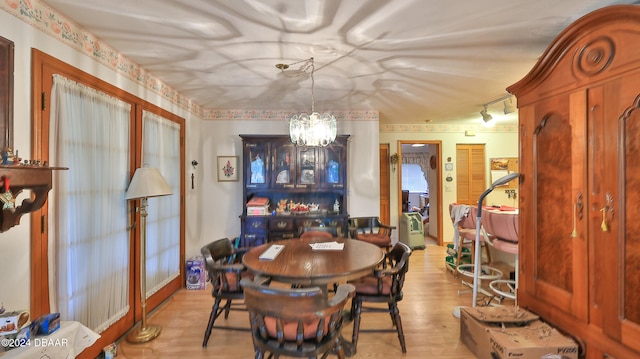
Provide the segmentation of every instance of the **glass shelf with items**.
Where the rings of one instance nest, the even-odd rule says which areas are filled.
[[[247,198],[246,205],[247,208],[262,208],[263,204],[254,206],[250,202],[257,198],[264,199],[268,202],[268,210],[257,214],[270,215],[331,215],[342,214],[343,193],[316,191],[306,193],[298,192],[270,192],[260,191],[251,193],[251,198]],[[248,210],[246,215],[251,215]]]
[[[244,178],[243,197],[243,212],[241,216],[241,225],[243,242],[247,247],[270,240],[296,237],[298,228],[308,222],[341,227],[345,227],[338,232],[346,234],[346,226],[348,219],[346,200],[347,188],[346,174],[347,146],[348,135],[338,136],[335,142],[325,147],[315,147],[295,146],[289,140],[288,136],[278,135],[240,135],[243,141],[245,170],[243,174]],[[267,202],[268,206],[254,204],[257,197]]]

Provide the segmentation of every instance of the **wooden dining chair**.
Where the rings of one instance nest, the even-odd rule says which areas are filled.
[[[251,273],[247,271],[240,261],[244,250],[237,250],[228,238],[223,238],[214,241],[202,247],[201,252],[205,260],[205,267],[207,274],[212,286],[211,292],[214,302],[206,329],[202,346],[206,347],[210,336],[217,318],[223,313],[226,320],[231,310],[246,310],[242,302],[244,295],[240,282],[242,278],[252,279],[253,277]],[[218,326],[217,328],[223,329],[248,330],[248,328],[242,328],[227,326]],[[221,306],[223,299],[225,304]]]
[[[397,332],[403,354],[406,353],[406,346],[405,341],[398,304],[403,298],[403,287],[409,264],[409,258],[412,252],[409,246],[401,242],[397,242],[387,255],[389,267],[376,269],[373,274],[351,282],[356,288],[354,297],[352,301],[351,315],[353,320],[353,328],[352,345],[356,350],[360,331],[367,332],[386,332],[393,331]],[[362,312],[386,312],[390,314],[393,325],[396,329],[370,329],[360,330],[361,316]],[[387,308],[373,305],[369,306],[363,306],[364,302],[371,303],[387,303]]]
[[[333,353],[341,359],[345,358],[341,335],[343,320],[343,309],[348,301],[353,295],[355,289],[353,285],[347,284],[340,285],[335,294],[329,299],[326,293],[317,287],[299,288],[291,288],[267,286],[244,278],[241,283],[244,289],[246,306],[248,310],[256,359],[262,359],[267,352],[276,357],[281,355],[285,356],[311,358],[320,357],[324,358]]]
[[[376,245],[384,249],[387,253],[391,247],[391,238],[392,232],[396,227],[385,224],[381,222],[379,217],[351,217],[349,220],[349,232],[351,238],[368,242]]]
[[[325,226],[319,227],[300,227],[300,233],[299,238],[311,238],[315,237],[328,238],[334,238],[338,237],[338,235],[336,227],[329,227]]]

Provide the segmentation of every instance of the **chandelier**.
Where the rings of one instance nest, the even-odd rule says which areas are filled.
[[[314,58],[312,57],[304,62],[300,70],[289,72],[296,74],[292,76],[300,76],[310,69],[311,83],[311,114],[303,113],[293,115],[289,120],[289,129],[290,139],[292,143],[298,146],[309,146],[316,147],[320,146],[324,147],[334,142],[337,132],[337,126],[335,117],[328,113],[321,114],[315,111],[315,106],[314,87],[315,83],[314,78]],[[280,69],[286,76],[290,76],[285,71],[290,66],[286,64],[277,64],[276,67]]]

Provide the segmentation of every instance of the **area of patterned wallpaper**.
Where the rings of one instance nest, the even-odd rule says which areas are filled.
[[[474,131],[480,133],[512,133],[518,131],[518,126],[515,124],[511,125],[505,124],[497,124],[493,127],[489,128],[485,127],[480,124],[404,124],[381,124],[379,127],[379,133],[463,133],[466,131]]]

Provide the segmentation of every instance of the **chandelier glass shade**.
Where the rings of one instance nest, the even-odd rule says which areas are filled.
[[[321,114],[315,111],[314,83],[314,58],[305,61],[301,68],[303,74],[306,69],[311,68],[311,114],[305,112],[298,114],[294,114],[289,120],[289,129],[290,139],[292,143],[298,146],[324,147],[334,142],[337,134],[337,123],[335,117],[328,113]],[[275,66],[283,70],[289,67],[288,65],[279,64]]]
[[[337,126],[335,117],[327,113],[321,114],[317,112],[313,112],[310,114],[304,113],[293,115],[289,121],[289,130],[291,142],[299,146],[326,146],[335,140],[337,132]]]

